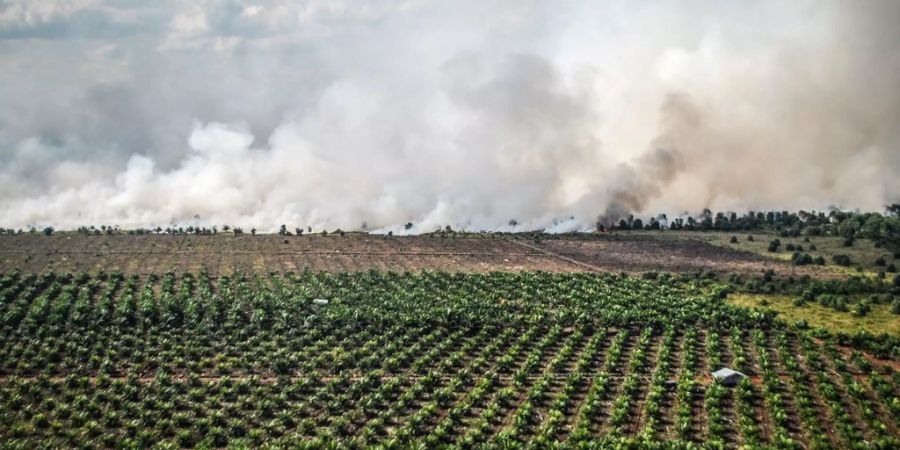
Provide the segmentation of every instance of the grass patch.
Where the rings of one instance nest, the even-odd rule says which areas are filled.
[[[774,310],[782,320],[792,323],[804,319],[812,326],[824,328],[834,332],[841,332],[852,333],[862,330],[877,334],[883,333],[894,334],[900,333],[900,315],[892,314],[888,304],[871,304],[871,310],[866,316],[858,317],[849,312],[842,312],[811,302],[803,306],[795,306],[792,302],[794,297],[783,295],[775,295],[736,293],[729,296],[727,301],[733,305],[750,308],[760,308]],[[767,306],[760,306],[763,301],[767,302]]]

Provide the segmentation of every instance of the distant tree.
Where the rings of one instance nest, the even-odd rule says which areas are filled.
[[[228,225],[223,225],[222,227],[222,231],[224,232],[228,232],[230,230],[230,226]]]
[[[886,210],[889,215],[898,216],[900,216],[900,204],[896,203],[893,203],[893,204],[886,206]]]
[[[518,224],[517,220],[513,219],[511,219],[508,223],[509,226],[512,227],[516,227]]]
[[[404,225],[404,229],[406,230],[409,230],[414,226],[412,222],[408,222]]]
[[[628,223],[623,219],[619,221],[619,225],[618,226],[619,228],[624,230],[629,228]]]
[[[53,234],[54,230],[53,227],[45,227],[42,232],[43,232],[43,234],[48,236]]]
[[[280,227],[279,231],[279,235],[286,235],[287,233],[287,229],[285,224],[282,224]]]
[[[297,236],[301,236],[303,233],[303,229],[298,227],[294,229]]]
[[[643,228],[643,223],[641,219],[640,218],[636,218],[632,223],[632,229],[637,230],[639,230]]]
[[[251,228],[251,235],[254,235],[255,236],[257,230],[255,228]]]

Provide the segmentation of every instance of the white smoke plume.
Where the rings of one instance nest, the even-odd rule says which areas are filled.
[[[706,1],[633,2],[625,1],[272,1],[210,0],[188,2],[10,0],[0,5],[0,227],[49,226],[60,228],[107,224],[131,227],[179,224],[360,229],[400,230],[411,221],[417,233],[449,225],[457,229],[586,229],[629,213],[648,215],[686,211],[845,207],[875,210],[900,199],[900,2],[891,0]]]

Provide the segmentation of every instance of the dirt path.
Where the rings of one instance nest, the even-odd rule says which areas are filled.
[[[574,264],[589,270],[590,271],[601,272],[604,270],[594,265],[586,263],[577,260],[560,254],[528,243],[526,242],[512,239],[508,239],[508,241],[520,246],[528,248],[569,263]]]

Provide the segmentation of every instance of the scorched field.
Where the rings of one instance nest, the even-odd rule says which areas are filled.
[[[210,276],[198,273],[123,276],[119,273],[37,275],[12,272],[0,276],[0,441],[3,448],[252,448],[267,447],[314,448],[603,448],[613,445],[652,447],[897,448],[900,422],[900,380],[895,359],[879,359],[828,336],[783,323],[762,312],[731,306],[723,300],[727,285],[714,280],[685,276],[636,276],[588,273],[369,273],[299,273]],[[711,379],[710,373],[726,366],[748,375],[733,388]]]

